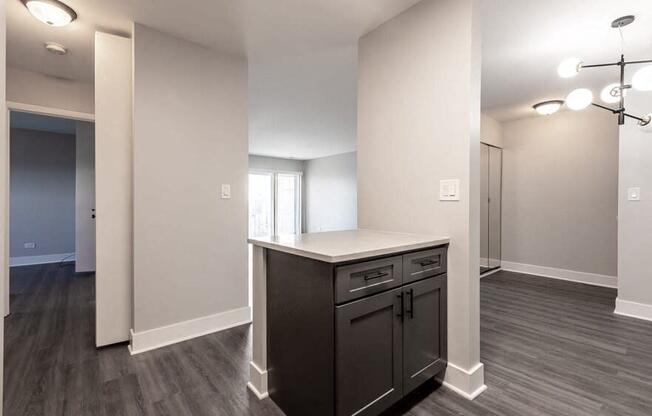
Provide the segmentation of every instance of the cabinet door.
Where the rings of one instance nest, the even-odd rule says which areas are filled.
[[[445,369],[447,357],[446,351],[447,345],[447,297],[446,274],[414,283],[403,287],[405,302],[405,318],[403,324],[403,336],[404,340],[403,351],[403,387],[405,395],[421,384]]]
[[[376,415],[393,404],[402,397],[402,329],[401,318],[403,302],[403,293],[401,289],[396,289],[336,307],[336,407],[338,416],[361,415]]]

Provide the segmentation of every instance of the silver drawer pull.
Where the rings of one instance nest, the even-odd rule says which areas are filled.
[[[418,263],[421,267],[425,267],[431,265],[436,264],[439,262],[432,260],[421,260],[423,261],[418,261]]]
[[[390,274],[387,272],[381,272],[379,273],[372,274],[366,275],[364,276],[364,280],[367,281],[376,279],[387,276]]]

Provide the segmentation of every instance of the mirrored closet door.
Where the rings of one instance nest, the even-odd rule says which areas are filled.
[[[500,267],[501,257],[501,204],[502,182],[502,149],[487,144],[481,143],[481,227],[480,274],[482,274]]]

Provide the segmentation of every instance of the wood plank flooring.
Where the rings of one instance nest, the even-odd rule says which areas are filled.
[[[283,415],[270,399],[260,401],[246,389],[250,351],[250,329],[247,325],[131,357],[124,345],[97,350],[94,346],[94,276],[74,276],[73,267],[56,265],[17,267],[11,270],[11,315],[5,321],[5,416],[32,415]],[[425,386],[387,414],[425,415],[510,416],[567,416],[647,416],[652,415],[652,323],[613,315],[615,290],[505,272],[499,272],[483,279],[481,285],[481,351],[488,391],[471,403],[433,382]]]

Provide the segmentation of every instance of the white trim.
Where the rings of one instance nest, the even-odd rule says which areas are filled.
[[[498,268],[490,270],[490,271],[480,274],[480,278],[483,278],[489,276],[498,272],[502,270],[501,266],[500,268],[499,266]]]
[[[617,277],[591,273],[555,268],[543,266],[511,262],[503,260],[501,266],[503,270],[508,271],[534,275],[562,280],[575,282],[598,286],[613,288],[617,288]]]
[[[619,298],[617,298],[616,301],[614,313],[619,315],[645,320],[652,321],[652,305],[639,303],[630,301],[626,301]]]
[[[9,262],[10,267],[15,267],[31,265],[47,264],[54,263],[58,263],[64,260],[67,261],[75,261],[75,252],[71,253],[66,253],[43,255],[27,256],[11,257]]]
[[[231,310],[191,320],[180,322],[174,324],[140,332],[136,332],[131,328],[131,338],[129,349],[131,355],[137,354],[180,342],[201,336],[220,331],[251,322],[251,308],[247,306],[240,308]]]
[[[469,370],[466,370],[449,362],[447,366],[444,378],[442,384],[454,392],[468,400],[473,400],[488,389],[484,382],[484,367],[482,363],[477,364]]]
[[[91,113],[87,113],[74,111],[55,108],[9,101],[6,101],[7,107],[10,111],[17,111],[50,116],[54,116],[76,120],[94,122],[95,120],[95,115]]]
[[[250,380],[247,384],[247,387],[261,400],[269,396],[268,391],[268,372],[265,370],[261,370],[252,360],[250,363]]]

